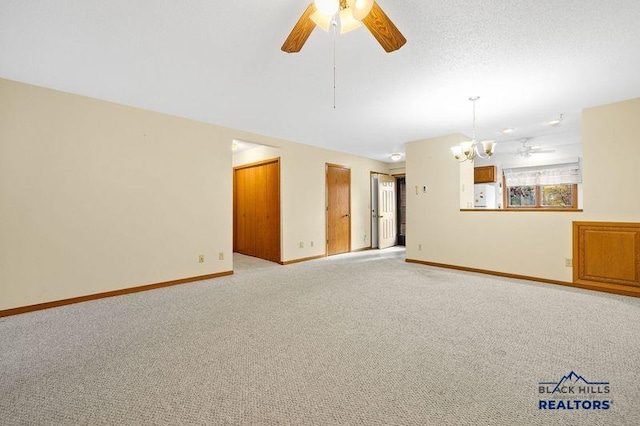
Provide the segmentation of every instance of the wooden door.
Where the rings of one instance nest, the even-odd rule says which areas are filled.
[[[281,243],[280,238],[280,172],[279,159],[275,159],[234,168],[234,210],[233,214],[234,222],[234,251],[240,253],[273,261],[280,262]]]
[[[395,190],[396,180],[394,177],[386,175],[380,175],[378,187],[378,219],[379,229],[378,234],[379,248],[382,249],[396,245],[396,197]]]
[[[255,255],[255,227],[253,224],[255,208],[254,192],[255,194],[254,170],[251,168],[234,169],[234,251],[249,255]]]
[[[256,193],[256,252],[255,256],[276,262],[280,262],[280,182],[279,163],[273,162],[256,168],[256,181],[260,184],[259,189]]]
[[[326,223],[327,245],[326,247],[327,255],[332,255],[351,251],[351,225],[350,202],[350,189],[351,181],[349,168],[342,166],[326,164]]]
[[[255,242],[253,256],[262,258],[266,258],[265,255],[267,250],[266,245],[267,238],[265,234],[267,233],[265,227],[267,223],[267,216],[269,212],[269,201],[266,192],[266,187],[267,165],[261,165],[250,168],[254,171],[254,181],[256,186],[254,194],[255,211],[254,228]]]
[[[243,245],[245,248],[245,253],[254,256],[256,255],[256,228],[255,224],[256,218],[256,170],[252,167],[244,170],[245,176],[245,186],[243,194],[245,209],[243,213],[245,222],[245,232],[243,240]]]

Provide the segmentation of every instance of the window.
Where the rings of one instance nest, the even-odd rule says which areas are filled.
[[[577,195],[577,185],[563,184],[559,185],[546,185],[538,187],[541,193],[540,202],[541,207],[558,207],[562,208],[569,207],[577,208],[574,202],[574,194]]]
[[[549,209],[570,208],[577,209],[577,194],[578,190],[576,184],[558,184],[556,185],[513,186],[506,189],[507,199],[505,203],[506,208],[545,208]]]
[[[537,203],[536,200],[540,198],[536,196],[536,186],[514,186],[512,187],[508,187],[508,199],[506,205],[509,207],[535,207]]]
[[[549,209],[578,209],[578,185],[581,181],[581,167],[579,159],[573,159],[553,164],[514,168],[507,168],[503,169],[504,203],[506,209],[530,208]]]

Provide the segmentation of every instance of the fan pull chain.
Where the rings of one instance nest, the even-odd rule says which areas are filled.
[[[337,75],[336,66],[336,53],[337,33],[336,35],[337,27],[337,23],[335,19],[332,21],[333,31],[333,109],[336,109],[336,73]]]

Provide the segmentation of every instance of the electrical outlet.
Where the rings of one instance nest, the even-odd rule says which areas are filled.
[[[300,249],[304,248],[304,242],[300,241],[298,246]]]
[[[567,267],[571,267],[573,266],[573,262],[572,258],[566,258],[565,261],[565,266]]]
[[[312,240],[310,243],[310,247],[314,247],[314,243]]]
[[[203,263],[205,262],[205,258],[204,255],[199,255],[198,259],[199,263]]]
[[[418,250],[421,251],[422,251],[422,244],[419,244],[418,246]]]
[[[224,260],[224,252],[219,252],[219,260]]]

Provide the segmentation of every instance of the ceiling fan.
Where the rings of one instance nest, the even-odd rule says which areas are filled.
[[[528,145],[529,139],[525,138],[520,140],[522,146],[517,149],[516,153],[521,156],[527,158],[534,154],[552,153],[556,150],[548,149],[542,149],[541,147]]]
[[[399,49],[406,43],[406,39],[380,7],[374,0],[313,0],[299,19],[281,48],[284,52],[291,53],[299,52],[317,25],[328,32],[332,25],[340,24],[340,33],[344,34],[357,28],[364,24],[380,44],[386,52],[392,52]]]

